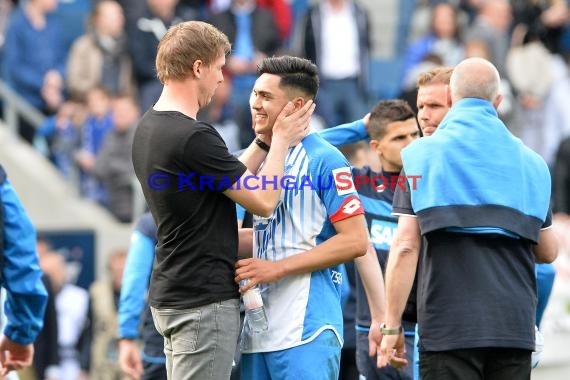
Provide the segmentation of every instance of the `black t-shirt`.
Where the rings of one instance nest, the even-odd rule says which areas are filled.
[[[221,137],[212,126],[199,122],[175,111],[161,112],[151,109],[143,116],[136,130],[133,145],[133,159],[134,169],[153,217],[158,226],[156,256],[156,263],[151,278],[149,297],[150,305],[157,308],[187,309],[231,298],[238,298],[238,288],[234,280],[234,266],[237,259],[238,236],[235,203],[223,194],[246,170],[245,166],[229,153]]]
[[[417,297],[420,350],[437,351],[482,347],[506,347],[533,350],[535,317],[537,298],[532,243],[527,240],[513,238],[498,234],[475,234],[451,232],[440,230],[424,235],[418,272],[418,292]],[[409,187],[404,190],[396,189],[393,205],[393,212],[399,214],[413,215]],[[543,227],[549,226],[551,222],[549,217]]]

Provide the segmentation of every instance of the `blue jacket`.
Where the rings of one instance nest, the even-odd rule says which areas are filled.
[[[6,34],[4,50],[3,74],[6,81],[14,90],[35,107],[41,109],[45,108],[45,103],[41,96],[41,91],[45,74],[51,70],[57,70],[65,79],[65,68],[67,56],[67,52],[60,37],[62,34],[58,20],[52,15],[48,16],[45,28],[38,30],[33,27],[21,7],[12,13]]]
[[[1,268],[2,276],[1,285],[6,289],[7,297],[4,307],[8,323],[3,333],[11,340],[22,345],[33,343],[42,328],[45,309],[47,302],[47,292],[42,281],[42,272],[40,268],[36,251],[36,237],[35,230],[13,188],[7,178],[1,165],[0,167],[0,228],[0,247],[2,259]]]

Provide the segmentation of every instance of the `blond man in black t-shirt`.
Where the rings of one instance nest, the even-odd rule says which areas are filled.
[[[292,103],[286,107],[278,118],[271,141],[258,139],[238,159],[232,156],[217,131],[210,125],[196,120],[197,111],[209,103],[217,87],[224,79],[222,71],[230,46],[227,37],[213,26],[202,22],[190,21],[171,27],[159,44],[156,62],[157,75],[164,87],[158,102],[140,119],[133,142],[133,159],[134,169],[158,229],[155,266],[151,277],[149,300],[155,325],[165,340],[166,367],[168,379],[220,379],[229,378],[239,330],[238,286],[234,281],[234,266],[237,260],[238,236],[234,201],[239,203],[250,212],[267,217],[276,207],[282,188],[263,186],[264,176],[279,180],[283,175],[285,156],[290,146],[296,145],[309,129],[309,120],[314,108],[312,101],[294,114]],[[239,181],[245,176],[248,180],[246,186]],[[258,173],[261,162],[265,165]]]

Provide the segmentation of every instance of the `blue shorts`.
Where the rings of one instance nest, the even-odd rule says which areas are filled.
[[[331,330],[325,330],[311,342],[295,347],[279,351],[247,354],[242,354],[241,363],[241,378],[251,380],[337,380],[339,376],[341,345],[335,333]]]

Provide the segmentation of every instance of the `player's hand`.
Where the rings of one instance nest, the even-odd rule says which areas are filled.
[[[17,343],[4,336],[2,336],[0,343],[0,376],[5,376],[9,371],[16,370],[31,366],[33,358],[34,350],[33,344],[27,344],[25,345]]]
[[[310,120],[315,108],[315,104],[312,100],[308,100],[299,110],[294,110],[294,106],[292,102],[288,102],[276,119],[272,132],[273,134],[272,138],[273,142],[279,141],[285,143],[288,147],[292,147],[298,144],[310,131]]]
[[[251,258],[239,260],[236,264],[236,273],[235,280],[237,284],[242,280],[249,279],[248,284],[240,289],[240,293],[244,293],[251,288],[259,284],[268,283],[275,281],[282,277],[282,270],[276,262],[265,260]]]
[[[382,335],[380,326],[381,322],[373,319],[371,322],[370,328],[368,336],[369,346],[369,356],[378,358],[380,356],[381,352],[380,352],[383,335]]]
[[[133,380],[140,380],[143,374],[143,368],[142,359],[140,355],[138,346],[134,340],[126,339],[121,339],[119,343],[119,363],[121,370],[125,376]]]
[[[378,358],[377,366],[380,368],[387,366],[389,364],[395,368],[401,368],[406,367],[408,363],[405,357],[405,338],[403,333],[396,335],[384,335],[382,339],[380,354]]]

